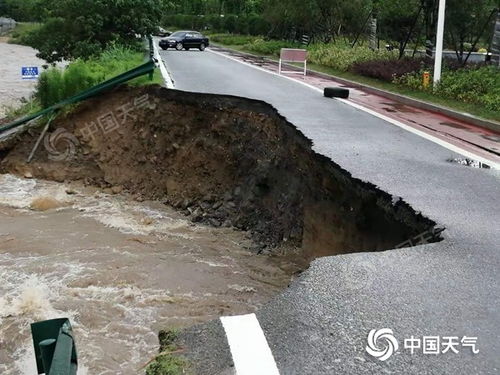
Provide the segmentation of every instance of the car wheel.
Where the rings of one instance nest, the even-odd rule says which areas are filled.
[[[334,97],[347,99],[349,96],[349,89],[342,88],[336,87],[328,87],[324,88],[324,96],[330,98]]]
[[[185,47],[184,49],[187,51],[189,51],[190,47]]]
[[[176,47],[176,50],[180,51],[184,48],[182,43],[178,42],[180,43],[177,43],[175,49]]]
[[[200,52],[201,51],[204,51],[206,47],[207,46],[203,43],[201,43],[199,47]]]
[[[162,50],[167,50],[169,48],[165,47],[161,47]]]

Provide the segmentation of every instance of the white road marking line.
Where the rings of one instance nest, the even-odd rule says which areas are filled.
[[[496,163],[495,161],[488,159],[449,143],[439,138],[405,124],[401,122],[345,99],[335,99],[355,108],[370,114],[403,129],[426,139],[456,153],[460,154],[468,158],[476,160],[489,166],[494,169],[500,170],[500,163]],[[260,67],[251,64],[212,50],[207,50],[210,52],[221,56],[239,63],[270,74],[298,83],[323,94],[323,90],[302,81],[270,71]]]
[[[255,314],[251,314],[225,317],[220,317],[221,322],[225,330],[231,352],[237,375],[279,375],[279,371],[264,334]]]
[[[159,52],[157,45],[157,39],[153,40],[154,57],[158,62],[159,68],[166,85],[167,88],[172,89],[174,88],[174,85],[169,73],[168,69]]]

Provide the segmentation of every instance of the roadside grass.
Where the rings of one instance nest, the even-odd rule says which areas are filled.
[[[189,374],[189,364],[186,358],[178,354],[181,350],[175,343],[175,341],[178,337],[178,331],[174,329],[174,330],[159,331],[160,351],[159,355],[152,360],[146,367],[146,375],[176,375]]]
[[[140,65],[144,62],[144,53],[121,46],[113,46],[102,53],[99,57],[87,60],[76,60],[72,62],[64,69],[53,67],[46,70],[40,76],[36,92],[36,97],[39,101],[42,107],[45,108],[92,87],[109,79]],[[141,76],[127,83],[132,86],[139,86],[153,84],[162,84],[162,80],[161,73],[155,70],[151,81],[148,76]]]
[[[332,68],[324,65],[308,62],[308,68],[315,71],[350,80],[354,82],[371,86],[380,89],[437,105],[461,112],[470,114],[482,118],[500,122],[500,113],[477,104],[464,102],[462,101],[435,95],[427,91],[416,90],[405,86],[355,74],[351,72]],[[256,54],[255,50],[248,48],[248,45],[215,43],[221,45],[220,46],[236,50],[245,53]],[[275,60],[277,59],[276,53],[256,53],[260,56]]]
[[[20,105],[14,106],[4,106],[5,118],[4,116],[5,121],[9,122],[14,120],[18,118],[24,117],[37,112],[42,109],[40,105],[39,101],[34,98],[25,99],[27,98],[21,98]]]

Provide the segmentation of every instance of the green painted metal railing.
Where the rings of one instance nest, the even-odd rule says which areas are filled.
[[[67,105],[75,103],[89,98],[117,86],[118,85],[126,82],[143,75],[149,74],[151,79],[155,68],[155,63],[151,56],[151,51],[150,56],[147,62],[135,68],[110,79],[82,92],[34,114],[25,117],[0,127],[0,135],[4,132],[13,129],[40,117],[51,113],[58,110]],[[150,49],[152,46],[150,41],[150,43]]]
[[[68,318],[56,319],[33,323],[31,324],[31,328],[38,374],[55,375],[76,375],[78,366],[77,354],[71,325]]]

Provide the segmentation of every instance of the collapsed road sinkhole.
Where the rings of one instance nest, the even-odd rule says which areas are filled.
[[[300,255],[306,264],[316,257],[355,252],[388,250],[435,227],[435,223],[414,210],[402,200],[395,201],[392,196],[373,185],[355,178],[329,159],[314,152],[310,141],[271,106],[263,102],[238,97],[184,92],[153,86],[139,88],[122,87],[82,103],[72,110],[59,116],[51,126],[52,138],[38,149],[32,162],[28,164],[26,160],[40,132],[28,131],[2,146],[1,173],[30,174],[35,178],[59,181],[79,181],[105,189],[132,194],[136,200],[159,200],[180,210],[193,221],[215,226],[234,227],[251,233],[255,252],[272,252],[275,246],[285,243],[300,248]],[[441,237],[437,236],[428,242],[438,241]]]

